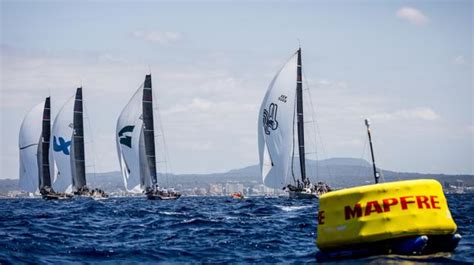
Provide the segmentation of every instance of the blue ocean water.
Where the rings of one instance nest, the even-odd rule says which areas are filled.
[[[150,201],[143,198],[112,198],[100,201],[82,198],[65,201],[45,201],[41,199],[0,199],[0,264],[39,263],[91,263],[104,262],[112,264],[121,263],[183,262],[196,263],[273,263],[277,262],[290,263],[315,263],[317,250],[315,245],[317,201],[257,197],[238,200],[222,197],[184,197],[176,201]],[[408,261],[413,262],[467,262],[472,263],[474,259],[474,206],[472,194],[447,195],[452,213],[463,239],[454,254],[448,255],[412,258],[396,256],[381,256],[345,261],[355,263]]]

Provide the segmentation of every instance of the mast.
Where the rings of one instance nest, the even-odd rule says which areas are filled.
[[[143,124],[145,147],[145,152],[148,164],[148,168],[150,173],[151,178],[153,187],[157,184],[156,161],[155,154],[154,124],[153,123],[153,102],[152,89],[151,74],[146,75],[143,92],[143,97],[142,101],[143,109]]]
[[[302,79],[302,73],[301,52],[301,48],[299,48],[297,52],[298,53],[297,62],[297,84],[296,88],[297,104],[297,129],[298,137],[299,155],[301,174],[302,182],[305,183],[306,181],[305,157],[304,134],[304,129],[303,106],[303,102]]]
[[[73,152],[71,153],[73,161],[72,160],[73,166],[73,180],[74,186],[77,190],[86,186],[85,164],[84,141],[83,114],[82,87],[77,88],[74,105],[73,124],[73,135],[72,144]]]
[[[371,136],[370,125],[370,121],[367,119],[365,119],[365,124],[367,128],[367,130],[370,146],[371,156],[372,160],[373,170],[375,182],[377,184],[379,181],[379,174],[377,173],[375,161],[372,142]]]
[[[39,189],[47,187],[51,187],[50,167],[49,160],[50,138],[51,126],[50,117],[51,109],[50,101],[50,97],[46,97],[43,113],[42,124],[41,147],[41,166],[42,164],[40,175]]]

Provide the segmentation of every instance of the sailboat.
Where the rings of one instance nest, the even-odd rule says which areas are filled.
[[[116,136],[117,150],[125,187],[128,192],[137,193],[141,192],[145,193],[148,199],[153,200],[159,199],[164,200],[178,199],[181,194],[171,189],[164,189],[159,187],[157,179],[155,140],[153,105],[153,98],[151,74],[146,75],[144,83],[140,86],[122,111],[117,121]]]
[[[84,140],[83,111],[83,106],[82,87],[77,88],[75,96],[70,98],[61,109],[55,119],[52,132],[53,152],[53,156],[58,169],[57,177],[53,184],[54,189],[60,191],[73,194],[79,196],[88,196],[96,198],[101,198],[108,197],[106,193],[99,189],[90,190],[87,185],[85,163]]]
[[[20,175],[19,186],[24,191],[34,193],[40,193],[44,199],[63,199],[69,197],[65,194],[56,193],[52,188],[51,181],[51,176],[54,171],[54,164],[50,162],[50,132],[51,128],[50,121],[51,108],[50,97],[48,97],[42,102],[35,107],[25,116],[20,129],[19,138],[20,160]]]
[[[286,190],[289,194],[290,198],[316,198],[321,194],[331,190],[325,183],[311,184],[310,180],[306,173],[303,98],[302,66],[301,61],[301,47],[295,53],[276,75],[271,82],[265,95],[259,112],[258,123],[259,149],[260,167],[264,185],[271,188]],[[296,137],[299,156],[299,166],[301,177],[299,178],[294,174],[295,142]]]

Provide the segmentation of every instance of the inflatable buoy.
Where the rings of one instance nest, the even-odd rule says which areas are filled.
[[[366,250],[375,250],[388,253],[411,254],[427,254],[424,252],[453,251],[461,237],[456,233],[457,227],[453,220],[444,195],[441,184],[435,180],[424,180],[412,180],[362,186],[335,191],[324,194],[320,198],[317,233],[317,246],[323,254],[336,255],[342,251],[354,253]]]

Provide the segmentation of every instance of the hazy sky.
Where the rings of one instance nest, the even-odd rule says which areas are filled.
[[[0,178],[18,178],[18,133],[24,115],[51,93],[54,114],[78,86],[83,84],[85,102],[90,118],[98,172],[119,170],[115,141],[115,128],[118,115],[150,70],[164,128],[173,170],[177,173],[199,173],[220,172],[258,163],[257,132],[257,118],[260,102],[274,74],[298,47],[299,38],[303,51],[303,66],[311,91],[324,152],[319,149],[319,158],[368,156],[364,150],[366,135],[363,118],[371,117],[378,165],[389,170],[440,173],[474,173],[473,68],[473,1],[324,1],[206,2],[174,3],[143,1],[3,1],[1,5],[1,127]]]

